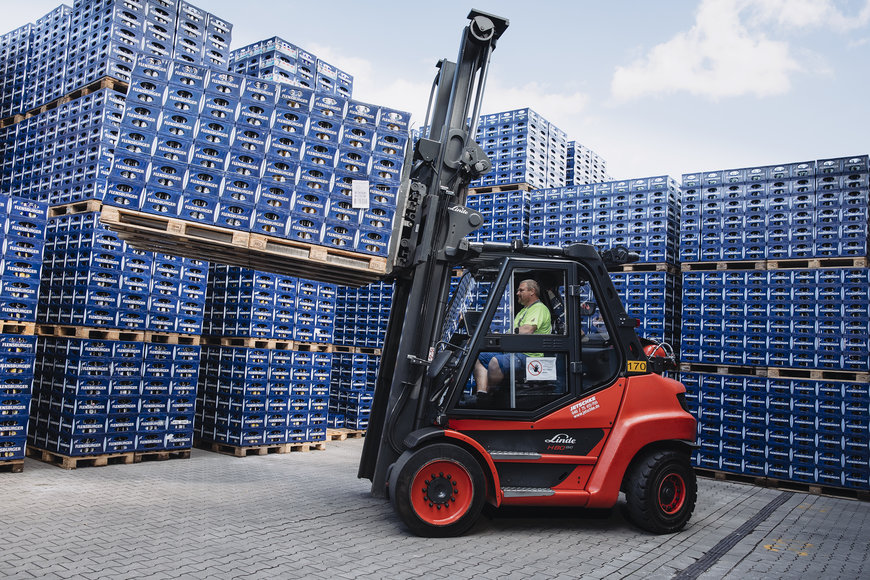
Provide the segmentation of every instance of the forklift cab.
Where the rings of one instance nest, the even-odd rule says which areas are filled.
[[[580,264],[572,261],[559,260],[507,258],[500,262],[499,268],[483,267],[465,272],[456,286],[445,316],[441,344],[444,349],[455,350],[457,374],[439,373],[438,379],[446,379],[453,384],[453,390],[447,385],[435,386],[434,391],[454,391],[448,415],[460,417],[473,415],[523,419],[534,419],[562,406],[586,393],[614,382],[621,367],[621,352],[611,340],[613,320],[597,304],[597,298],[602,289],[596,287],[593,276]],[[518,329],[524,307],[516,297],[521,281],[534,280],[539,288],[539,299],[548,310],[550,319],[549,333],[519,334]],[[482,392],[476,365],[485,370],[486,394]]]

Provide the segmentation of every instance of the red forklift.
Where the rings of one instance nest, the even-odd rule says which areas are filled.
[[[592,246],[577,243],[564,248],[469,242],[467,236],[484,223],[481,215],[465,206],[469,183],[492,169],[489,159],[474,139],[490,56],[509,21],[474,10],[462,35],[458,60],[439,62],[425,124],[428,130],[409,152],[391,250],[395,293],[358,476],[371,480],[373,496],[389,497],[399,517],[414,534],[436,537],[464,534],[478,519],[484,505],[613,508],[623,491],[630,521],[654,534],[680,531],[691,517],[698,487],[690,459],[696,436],[696,421],[687,409],[683,385],[661,375],[664,350],[641,340],[635,332],[638,321],[625,313],[607,269],[636,257],[619,248],[601,252]],[[533,280],[538,298],[547,307],[551,322],[548,333],[518,333],[514,318],[520,307],[514,298],[520,286]],[[477,365],[495,358],[501,371],[481,390]]]

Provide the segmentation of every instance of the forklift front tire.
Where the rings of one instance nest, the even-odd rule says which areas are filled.
[[[675,533],[683,528],[691,516],[695,506],[697,495],[697,482],[687,454],[672,450],[660,450],[639,457],[634,463],[629,472],[625,487],[628,517],[634,524],[643,529],[658,534]]]
[[[472,527],[480,515],[486,497],[486,480],[480,465],[468,451],[455,445],[443,443],[437,443],[414,450],[405,451],[393,467],[390,476],[390,497],[397,514],[413,533],[426,537],[448,537],[460,535]]]

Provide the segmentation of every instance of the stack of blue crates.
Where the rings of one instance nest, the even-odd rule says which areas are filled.
[[[199,381],[196,433],[201,441],[241,447],[320,441],[325,440],[332,354],[328,351],[333,340],[337,285],[224,265],[211,265],[207,296],[207,314],[204,330],[208,344],[203,347],[203,366]]]
[[[44,249],[47,208],[46,203],[23,199],[13,196],[0,196],[0,222],[2,241],[0,252],[0,320],[10,321],[35,322]]]
[[[206,336],[219,337],[232,337],[328,344],[332,343],[335,332],[335,315],[337,307],[337,288],[335,284],[314,281],[225,265],[211,265],[207,296],[207,314],[203,332]]]
[[[338,352],[333,354],[333,367],[330,385],[329,416],[329,426],[335,428],[345,428],[357,430],[366,430],[368,426],[380,359],[380,355],[365,353],[352,353]]]
[[[469,236],[470,240],[480,242],[485,241],[502,242],[521,241],[525,244],[529,244],[530,200],[530,193],[521,189],[508,189],[492,191],[488,191],[484,190],[472,190],[467,199],[466,205],[473,210],[480,212],[483,217],[483,225]]]
[[[237,347],[206,345],[203,349],[203,357],[197,403],[196,436],[205,442],[226,444],[235,447],[253,447],[324,441],[326,436],[332,353],[285,350],[271,348]]]
[[[39,322],[49,324],[195,335],[201,332],[205,309],[205,293],[208,270],[206,262],[163,254],[155,254],[134,249],[100,224],[98,211],[62,215],[48,219],[42,282],[42,301],[40,305]]]
[[[621,245],[640,255],[640,263],[655,263],[676,264],[679,229],[679,187],[673,179],[666,175],[647,178],[545,189],[532,192],[530,230],[530,242],[537,245],[564,245],[577,242],[587,243],[603,249]]]
[[[870,392],[867,382],[797,379],[682,372],[680,378],[687,388],[687,402],[691,412],[699,418],[698,449],[695,454],[695,464],[702,468],[786,481],[866,491],[870,485],[870,450],[868,446],[868,404]]]
[[[493,170],[472,183],[471,187],[479,187],[525,183],[533,189],[560,187],[566,185],[567,155],[568,141],[566,133],[531,109],[524,108],[481,116],[479,120],[476,140],[486,153],[493,165]]]
[[[135,452],[143,453],[191,448],[192,444],[196,384],[200,361],[200,345],[150,343],[140,341],[45,337],[39,342],[38,376],[31,429],[31,442],[35,447],[66,456],[80,456]]]
[[[230,55],[229,69],[239,74],[276,82],[292,84],[328,92],[348,98],[352,96],[353,76],[326,62],[307,51],[279,37],[272,37],[232,51]]]
[[[683,175],[683,211],[680,253],[683,262],[798,259],[821,257],[854,257],[867,255],[868,187],[870,180],[870,162],[867,155],[752,168],[687,174]]]
[[[68,63],[68,52],[72,9],[64,4],[57,8],[35,22],[32,31],[31,47],[27,60],[25,91],[18,112],[28,111],[61,96],[65,93],[65,74]]]
[[[700,446],[694,458],[700,467],[810,484],[866,490],[870,473],[870,414],[867,409],[870,363],[870,270],[866,265],[870,169],[867,155],[778,165],[684,175],[683,236],[682,379],[698,412]]]
[[[138,211],[367,254],[387,255],[408,134],[408,114],[309,89],[245,77],[203,67],[148,57],[140,60],[133,74],[121,131],[122,136],[109,178],[105,203]],[[355,189],[361,189],[364,204],[354,197]]]
[[[604,250],[617,246],[625,246],[640,256],[639,263],[647,266],[648,271],[612,272],[611,276],[628,314],[640,320],[639,333],[644,337],[667,343],[677,349],[679,342],[679,277],[676,271],[680,207],[676,182],[667,175],[644,178],[544,189],[531,192],[530,243],[537,245],[564,246],[573,243],[587,243]]]
[[[574,141],[569,141],[567,148],[566,181],[566,185],[580,185],[613,181],[606,169],[606,161],[592,150]]]
[[[17,462],[24,459],[28,425],[30,414],[36,345],[36,337],[32,334],[6,334],[0,334],[0,392],[0,467],[11,462]]]
[[[70,28],[66,58],[65,82],[61,94],[70,92],[106,76],[129,82],[137,57],[141,54],[152,54],[191,63],[204,63],[227,70],[232,27],[229,23],[184,1],[169,0],[80,0],[74,3],[70,18]]]
[[[394,289],[392,284],[377,282],[361,288],[338,287],[335,321],[335,343],[343,352],[335,352],[333,356],[333,370],[330,391],[330,427],[363,430],[367,429],[380,358],[380,350],[383,346],[389,319]]]
[[[868,332],[870,328],[870,271],[866,268],[818,268],[800,269],[717,271],[686,271],[683,275],[682,362],[722,365],[843,370],[859,372],[870,371]]]
[[[101,199],[125,104],[123,94],[107,88],[83,95],[26,118],[17,123],[14,149],[5,166],[4,174],[9,176],[2,185],[4,192],[32,199],[44,200],[54,205],[89,199]]]
[[[30,52],[33,39],[33,24],[25,24],[25,25],[0,36],[0,118],[10,117],[22,111],[24,96],[26,92],[27,71]]]
[[[34,333],[44,239],[47,204],[0,195],[0,237],[2,244],[0,251],[0,322],[3,328],[0,338],[0,436],[0,466],[7,462],[18,462],[24,459],[26,439],[33,389],[36,340]]]
[[[98,211],[75,213],[74,206],[55,206],[56,215],[48,219],[40,305],[38,321],[58,330],[41,340],[37,360],[41,378],[35,386],[35,405],[31,420],[31,445],[63,456],[75,456],[132,452],[143,453],[190,448],[192,444],[194,402],[200,355],[199,337],[204,319],[207,264],[201,261],[134,250],[99,223]]]

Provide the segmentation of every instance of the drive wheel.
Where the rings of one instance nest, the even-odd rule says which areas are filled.
[[[690,518],[695,506],[697,495],[697,481],[687,455],[676,451],[657,451],[640,457],[634,464],[628,475],[625,491],[629,519],[637,526],[648,531],[659,534],[673,533],[682,529]]]
[[[402,455],[393,467],[390,479],[390,496],[395,509],[402,521],[417,535],[429,537],[446,537],[461,535],[474,524],[480,513],[486,496],[486,481],[480,465],[468,451],[454,445],[441,443],[407,451]]]

